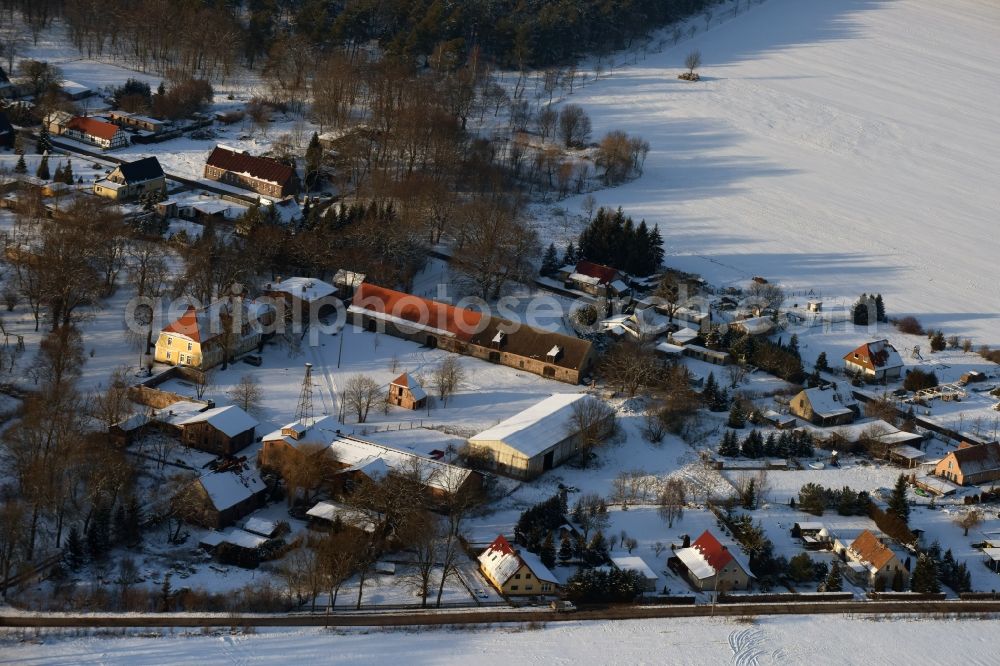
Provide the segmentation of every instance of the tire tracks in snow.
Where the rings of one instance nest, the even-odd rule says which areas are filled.
[[[763,646],[765,639],[764,630],[759,627],[752,627],[740,630],[735,630],[729,634],[729,644],[733,654],[733,666],[760,666],[758,658],[767,653]]]

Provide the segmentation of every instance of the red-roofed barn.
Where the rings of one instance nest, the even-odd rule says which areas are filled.
[[[106,150],[129,145],[129,136],[122,128],[112,123],[93,117],[78,116],[71,119],[62,130],[61,135],[86,143],[98,146]]]

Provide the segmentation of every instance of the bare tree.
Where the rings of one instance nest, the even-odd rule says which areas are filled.
[[[760,282],[754,281],[746,291],[746,302],[753,310],[756,316],[760,316],[764,311],[769,310],[776,312],[779,310],[785,299],[785,293],[779,285],[768,282]]]
[[[623,340],[612,347],[605,355],[599,367],[599,373],[607,383],[630,398],[635,397],[641,386],[652,386],[657,382],[661,369],[661,365],[650,348],[629,340]]]
[[[559,115],[559,137],[567,147],[581,147],[589,141],[591,130],[591,120],[582,107],[574,104],[566,104]]]
[[[140,582],[141,578],[139,570],[133,558],[128,555],[119,561],[117,576],[114,582],[118,585],[120,592],[120,603],[123,610],[127,610],[128,592],[135,585]]]
[[[106,387],[100,386],[92,395],[90,401],[90,412],[107,429],[129,417],[133,409],[133,404],[129,397],[128,390],[128,369],[123,366],[115,369],[110,376]]]
[[[410,523],[406,534],[400,535],[401,542],[407,545],[411,553],[409,571],[402,576],[403,583],[421,597],[421,608],[426,608],[429,594],[432,585],[440,549],[445,536],[438,520],[431,513],[425,513]]]
[[[689,74],[693,75],[696,68],[700,67],[702,60],[700,51],[696,49],[689,52],[685,58],[684,65],[688,70]]]
[[[20,561],[21,548],[27,529],[27,517],[24,504],[20,500],[6,499],[0,505],[0,581],[7,581],[15,571]],[[6,600],[7,589],[5,585],[0,591]]]
[[[382,388],[375,380],[366,375],[356,374],[347,379],[343,392],[343,398],[346,406],[355,413],[359,423],[364,423],[372,406],[378,404],[382,397]]]
[[[443,405],[447,406],[448,399],[453,395],[465,377],[464,370],[461,364],[455,356],[448,356],[438,365],[434,371],[433,378],[433,384]]]
[[[658,500],[658,511],[662,520],[667,523],[668,528],[672,528],[674,521],[682,518],[684,506],[686,501],[685,490],[685,485],[680,479],[674,478],[669,478],[664,484]]]
[[[593,455],[593,450],[600,444],[615,430],[615,412],[605,401],[589,396],[572,403],[572,410],[567,428],[569,435],[574,435],[577,439],[582,463],[586,467]]]
[[[974,529],[981,525],[984,519],[983,513],[977,509],[972,509],[967,511],[955,519],[954,523],[964,530],[964,536],[968,536],[969,529]]]
[[[241,377],[239,381],[227,394],[233,402],[247,413],[255,414],[260,412],[263,395],[259,382],[252,374],[246,374]]]

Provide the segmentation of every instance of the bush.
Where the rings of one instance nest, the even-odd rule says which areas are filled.
[[[933,371],[928,372],[915,368],[908,371],[903,384],[904,389],[911,391],[916,391],[933,387],[938,385],[938,379]]]
[[[603,570],[589,569],[591,570],[580,570],[567,581],[566,594],[572,601],[585,603],[630,602],[636,599],[642,592],[644,588],[643,580],[638,572],[631,570],[622,571],[617,569]]]
[[[907,316],[895,321],[897,329],[902,333],[918,335],[924,335],[925,332],[920,322],[914,316]]]

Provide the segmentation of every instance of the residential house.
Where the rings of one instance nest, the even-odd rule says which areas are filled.
[[[265,285],[262,291],[264,295],[282,301],[285,305],[283,320],[291,322],[310,322],[335,310],[339,300],[336,296],[336,289],[333,285],[315,278],[295,277],[284,279],[279,277],[274,281]]]
[[[714,591],[718,592],[738,590],[749,590],[754,576],[742,553],[735,544],[731,547],[722,544],[716,537],[706,530],[689,547],[676,550],[674,556],[693,587],[700,591]]]
[[[950,452],[938,462],[934,470],[934,475],[948,480],[959,485],[972,485],[1000,480],[1000,444],[992,443],[972,445],[967,442],[962,442],[957,449]]]
[[[771,317],[761,316],[737,320],[731,323],[731,327],[742,333],[755,337],[769,335],[774,329],[774,322]]]
[[[478,557],[480,571],[499,592],[506,596],[533,596],[557,593],[559,581],[541,561],[537,555],[526,550],[513,548],[506,538],[501,535]]]
[[[427,398],[427,394],[417,381],[411,377],[408,373],[404,373],[389,383],[388,400],[391,404],[401,407],[405,409],[416,410],[422,409],[426,404]]]
[[[165,175],[156,157],[150,157],[139,160],[120,164],[104,178],[96,181],[94,185],[94,194],[118,201],[124,201],[138,198],[153,192],[165,194],[166,190],[166,184]]]
[[[857,375],[876,381],[900,378],[903,362],[897,351],[886,339],[876,341],[864,343],[843,357],[846,372],[850,375]]]
[[[630,296],[632,291],[628,285],[628,276],[617,269],[586,260],[581,260],[574,266],[563,267],[560,272],[566,287],[579,290],[595,296],[613,298],[620,298]]]
[[[370,331],[380,330],[388,334],[422,344],[512,367],[568,383],[578,384],[595,360],[591,341],[548,331],[490,316],[478,311],[454,306],[383,288],[364,282],[358,287],[347,312],[354,324]]]
[[[195,449],[220,455],[231,456],[253,443],[257,421],[239,407],[235,405],[206,409],[180,422],[181,438],[182,443]]]
[[[321,447],[325,448],[339,433],[337,420],[330,416],[323,416],[294,421],[263,437],[258,463],[262,468],[276,470],[281,468],[286,457],[294,454],[307,444],[317,448]]]
[[[602,439],[610,435],[614,427],[613,416],[609,415],[597,433],[583,433],[574,415],[590,401],[595,401],[599,399],[585,394],[555,394],[474,436],[468,440],[470,449],[485,456],[499,473],[521,479],[533,478],[576,455],[579,451],[584,437],[596,436]]]
[[[248,515],[262,505],[267,488],[257,471],[238,464],[224,470],[209,472],[194,481],[180,492],[173,500],[175,508],[190,522],[212,529],[221,529]]]
[[[94,117],[77,116],[69,120],[61,130],[61,135],[108,150],[126,146],[130,143],[128,134],[119,126]]]
[[[296,194],[299,189],[299,180],[294,168],[273,158],[254,156],[247,153],[220,146],[216,146],[208,157],[204,171],[205,178],[254,191],[263,195],[279,198]]]
[[[894,578],[899,571],[905,585],[909,580],[909,571],[904,562],[906,555],[901,551],[897,551],[887,545],[869,530],[864,530],[850,545],[846,550],[849,565],[845,569],[845,574],[856,584],[867,587],[874,587],[883,585],[887,588],[891,586]]]
[[[835,384],[803,390],[793,397],[789,404],[789,408],[792,414],[800,418],[822,427],[834,426],[852,423],[860,412],[857,402],[849,391],[840,391]]]
[[[157,340],[155,350],[155,361],[171,365],[183,365],[205,370],[221,363],[226,352],[230,360],[257,347],[261,338],[260,324],[254,309],[240,299],[236,299],[236,304],[229,300],[222,300],[200,310],[190,305],[183,314],[162,329]]]

